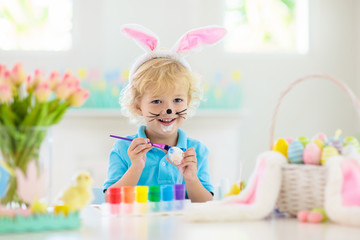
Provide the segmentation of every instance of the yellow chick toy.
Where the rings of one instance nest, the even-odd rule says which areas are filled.
[[[63,201],[65,206],[68,206],[69,211],[73,212],[74,211],[78,211],[85,207],[85,206],[89,204],[92,198],[92,192],[91,188],[92,184],[92,180],[88,172],[82,172],[77,175],[76,180],[76,185],[72,186],[65,190],[63,194],[63,195],[58,199]]]
[[[43,214],[47,213],[47,206],[46,204],[41,202],[37,199],[31,204],[30,209],[31,213],[34,213]]]
[[[244,189],[246,185],[244,181],[241,181],[240,184],[233,184],[230,189],[228,193],[224,195],[226,196],[225,197],[233,195],[237,195]]]

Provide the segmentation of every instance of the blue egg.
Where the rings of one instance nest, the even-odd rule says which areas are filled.
[[[288,148],[288,158],[290,162],[290,163],[301,164],[303,163],[303,156],[304,146],[298,141],[296,140],[291,142]]]

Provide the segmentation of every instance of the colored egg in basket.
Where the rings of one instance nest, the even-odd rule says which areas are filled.
[[[278,139],[276,143],[273,147],[273,151],[275,151],[279,152],[285,156],[286,157],[287,157],[288,147],[288,143],[285,139],[281,138],[279,139]]]
[[[344,146],[351,145],[355,146],[357,149],[359,153],[360,151],[360,146],[359,142],[355,137],[349,136],[350,137],[346,137],[344,140]]]
[[[318,165],[320,164],[321,156],[322,152],[319,146],[314,143],[310,143],[306,145],[306,146],[303,153],[303,160],[305,164]]]
[[[319,139],[320,140],[325,144],[327,144],[328,140],[326,134],[324,133],[317,133],[312,139],[313,142],[315,139]]]
[[[298,139],[299,142],[302,143],[302,144],[304,147],[310,142],[308,138],[305,136],[300,136]]]
[[[338,156],[339,154],[339,152],[332,146],[325,146],[323,149],[321,157],[321,164],[325,164],[328,159],[334,156]]]
[[[340,136],[342,132],[339,128],[335,133],[335,136],[330,138],[328,144],[328,145],[332,146],[337,149],[340,154],[341,154],[343,146],[343,142],[341,138],[340,137]]]
[[[290,163],[300,164],[303,163],[303,153],[304,149],[303,144],[296,140],[292,142],[291,142],[288,148],[288,153],[287,151],[288,158]]]
[[[358,157],[359,155],[358,149],[355,146],[351,145],[347,145],[343,147],[342,150],[341,154],[344,156],[349,157]]]
[[[333,146],[340,154],[342,152],[343,144],[341,140],[341,139],[330,138],[329,142],[329,146]]]

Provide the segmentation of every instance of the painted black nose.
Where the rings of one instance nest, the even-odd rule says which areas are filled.
[[[167,109],[166,112],[167,114],[171,114],[172,112],[172,110],[171,109]]]

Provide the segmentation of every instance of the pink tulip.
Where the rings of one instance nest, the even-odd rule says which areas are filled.
[[[66,99],[76,91],[79,87],[80,81],[69,73],[66,73],[63,77],[62,81],[56,85],[58,86],[55,87],[55,91],[57,98],[59,98],[60,100],[64,100]]]
[[[81,88],[77,88],[74,93],[72,93],[70,97],[67,100],[70,105],[75,107],[79,107],[84,104],[88,97],[89,97],[90,93],[86,90]]]
[[[0,81],[2,79],[5,71],[7,71],[6,68],[6,66],[4,65],[0,65]]]
[[[10,77],[13,83],[17,86],[19,86],[25,81],[26,77],[25,73],[22,67],[21,63],[17,63],[13,68],[11,72]]]
[[[38,85],[43,82],[43,79],[41,71],[38,69],[36,69],[34,75],[34,77],[32,78],[29,76],[28,75],[27,82],[27,90],[30,94],[31,93],[36,89],[37,85]]]
[[[5,83],[10,84],[10,73],[7,69],[6,71],[6,68],[2,68],[4,69],[0,69],[0,83]]]
[[[80,84],[80,82],[77,78],[73,76],[69,73],[66,73],[63,78],[63,82],[70,83],[71,83],[71,84],[74,88],[75,91],[79,86]]]
[[[42,103],[46,102],[49,98],[51,94],[51,89],[48,83],[41,83],[36,87],[35,92],[35,96],[37,100],[41,103]]]
[[[4,83],[0,83],[0,103],[7,103],[11,101],[13,96],[12,93],[11,88],[8,84]]]
[[[72,93],[75,89],[75,87],[72,83],[68,83],[63,81],[57,85],[55,89],[55,93],[58,99],[63,100],[67,99]]]
[[[48,79],[47,80],[48,84],[49,83],[51,90],[55,90],[55,89],[59,82],[60,74],[58,71],[53,71],[50,75]]]

